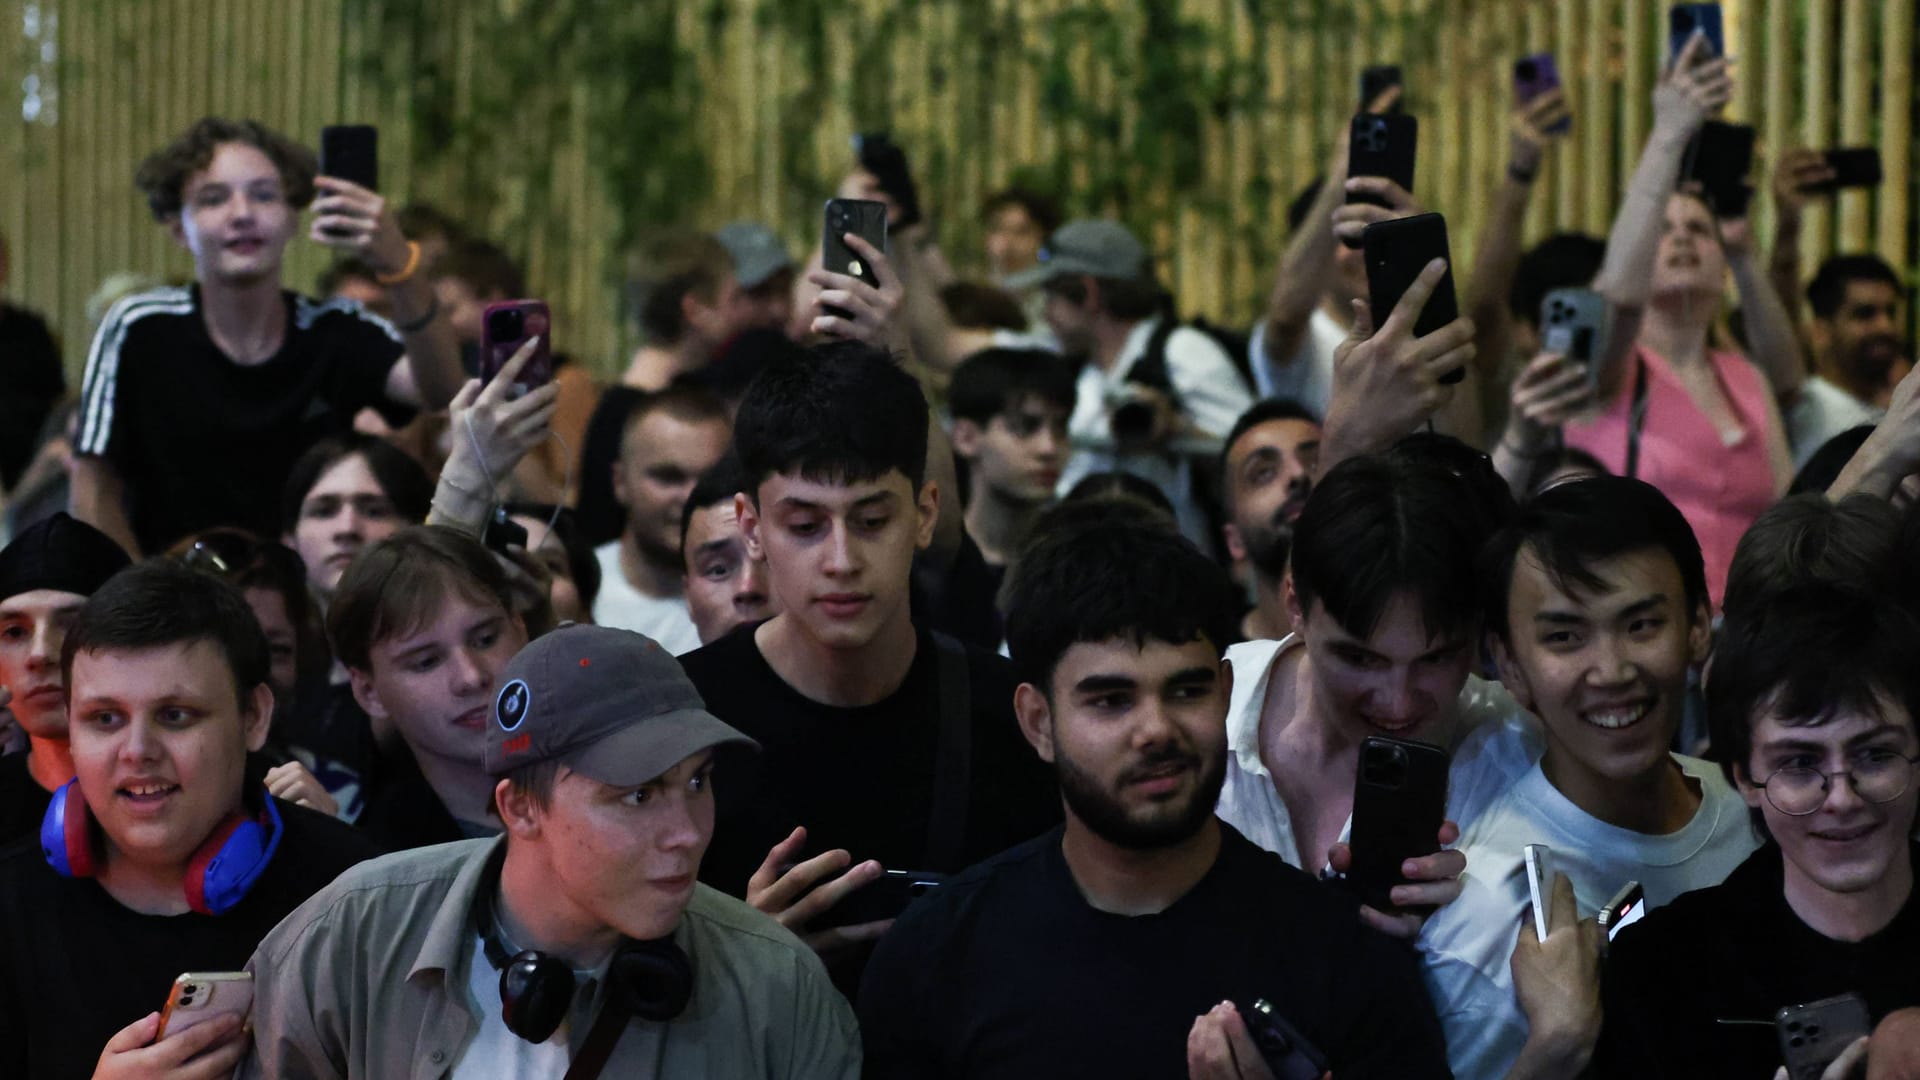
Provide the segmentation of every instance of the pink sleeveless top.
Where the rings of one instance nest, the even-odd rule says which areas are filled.
[[[1616,399],[1606,411],[1588,423],[1569,423],[1565,429],[1565,444],[1589,452],[1613,472],[1624,476],[1636,365],[1645,365],[1647,404],[1641,431],[1637,476],[1660,489],[1679,508],[1692,527],[1702,549],[1712,608],[1718,612],[1734,550],[1743,533],[1776,499],[1768,443],[1766,396],[1770,391],[1760,371],[1736,352],[1709,352],[1709,359],[1743,431],[1731,445],[1696,405],[1665,359],[1644,346],[1636,346]]]

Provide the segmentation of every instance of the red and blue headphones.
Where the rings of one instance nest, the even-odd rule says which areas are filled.
[[[201,914],[220,915],[230,910],[242,900],[267,868],[283,835],[283,824],[273,797],[262,792],[263,810],[257,819],[237,813],[226,818],[196,852],[188,865],[185,886],[190,909]],[[91,877],[99,870],[96,830],[85,797],[76,793],[76,779],[54,792],[39,833],[45,859],[56,872],[66,877]]]

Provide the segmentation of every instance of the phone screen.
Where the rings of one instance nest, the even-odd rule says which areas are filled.
[[[1636,892],[1632,897],[1619,906],[1607,930],[1608,942],[1614,941],[1624,928],[1641,920],[1646,913],[1647,905],[1643,895]]]

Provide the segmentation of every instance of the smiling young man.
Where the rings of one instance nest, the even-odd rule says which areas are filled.
[[[1682,897],[1623,934],[1609,957],[1605,981],[1605,1024],[1597,1059],[1607,1074],[1659,1078],[1713,1074],[1766,1076],[1781,1058],[1772,1020],[1778,1009],[1846,993],[1861,994],[1873,1020],[1920,1003],[1920,973],[1911,961],[1920,949],[1920,906],[1914,902],[1914,829],[1920,789],[1914,782],[1920,744],[1914,720],[1920,689],[1912,654],[1920,626],[1906,609],[1843,582],[1798,589],[1722,628],[1707,689],[1713,744],[1767,841],[1722,883]]]
[[[545,635],[512,658],[486,725],[485,764],[505,836],[407,852],[368,863],[293,913],[255,952],[254,1051],[239,1075],[283,1079],[417,1076],[559,1080],[596,1055],[607,1076],[769,1078],[856,1080],[861,1058],[853,1016],[812,953],[771,919],[695,881],[715,825],[712,780],[716,748],[752,742],[711,715],[674,659],[650,639],[610,628],[575,625]]]
[[[1219,658],[1237,612],[1234,587],[1217,565],[1168,527],[1107,517],[1041,537],[1025,552],[1010,584],[1009,645],[1021,681],[1014,701],[1022,732],[1059,780],[1066,824],[972,868],[907,909],[876,951],[859,995],[868,1077],[1183,1076],[1222,1039],[1245,1043],[1244,1023],[1223,1017],[1223,1001],[1247,1008],[1260,998],[1329,1059],[1335,1077],[1443,1077],[1445,1054],[1411,954],[1360,923],[1354,902],[1256,847],[1212,814],[1226,766],[1225,716],[1233,670]],[[1269,1075],[1251,1059],[1228,1077]]]
[[[391,851],[496,833],[499,824],[488,815],[492,782],[483,767],[486,721],[505,664],[527,641],[526,625],[514,612],[510,582],[490,551],[468,536],[440,526],[414,526],[398,532],[362,552],[341,579],[326,620],[337,657],[348,671],[354,696],[370,718],[397,731],[402,744],[384,754],[368,784],[366,807],[356,822]]]
[[[1295,525],[1304,508],[1317,470],[1322,430],[1317,418],[1291,399],[1267,399],[1257,402],[1237,419],[1223,446],[1219,465],[1228,521],[1223,527],[1225,547],[1238,572],[1245,575],[1253,592],[1254,607],[1241,619],[1241,634],[1248,640],[1278,640],[1291,632],[1292,624],[1285,606],[1282,585],[1287,570]]]
[[[743,627],[681,659],[712,710],[759,741],[764,752],[734,771],[719,791],[720,830],[702,879],[752,901],[796,930],[885,868],[950,873],[1047,828],[1058,816],[1049,779],[1025,749],[1012,713],[1014,680],[1004,659],[945,640],[915,625],[908,598],[914,554],[929,544],[941,493],[926,477],[928,410],[917,383],[879,349],[849,341],[772,363],[755,379],[737,413],[735,443],[749,482],[735,502],[750,558],[763,558],[782,613],[754,627]],[[854,950],[836,976],[851,979],[863,954]]]
[[[1565,1016],[1528,1017],[1516,1000],[1512,959],[1529,896],[1523,849],[1532,843],[1550,848],[1552,870],[1570,880],[1581,917],[1592,915],[1629,881],[1639,881],[1652,908],[1724,879],[1756,846],[1740,796],[1712,764],[1669,752],[1682,715],[1690,668],[1705,661],[1710,639],[1706,578],[1700,549],[1685,518],[1658,490],[1636,479],[1600,477],[1565,483],[1533,498],[1484,550],[1479,572],[1493,653],[1506,689],[1542,722],[1547,746],[1539,763],[1515,780],[1503,796],[1466,824],[1461,844],[1470,869],[1462,896],[1429,919],[1421,936],[1429,987],[1448,1036],[1448,1059],[1461,1077],[1577,1075],[1597,1031],[1562,1027]],[[1590,987],[1596,971],[1590,964],[1578,973]]]
[[[681,548],[685,566],[685,587],[688,609],[703,645],[719,639],[739,626],[760,623],[781,611],[768,585],[766,559],[749,555],[734,497],[750,485],[737,457],[730,453],[700,477],[688,498],[682,516]]]
[[[28,752],[0,757],[0,846],[36,832],[52,793],[74,776],[68,736],[66,687],[60,663],[65,636],[87,597],[130,562],[125,552],[103,533],[60,512],[21,533],[0,552],[0,684],[10,693],[8,707],[28,738]]]
[[[419,248],[405,239],[380,196],[346,180],[316,176],[312,153],[257,122],[204,118],[144,162],[135,178],[158,222],[194,257],[195,284],[140,293],[116,303],[102,321],[87,362],[73,475],[71,511],[136,552],[158,552],[180,537],[212,526],[231,525],[274,536],[276,499],[295,459],[318,438],[347,429],[360,409],[373,406],[395,427],[420,406],[445,407],[463,382],[453,338],[421,266]],[[395,321],[392,325],[343,300],[318,303],[282,288],[283,256],[308,202],[313,203],[312,239],[368,262],[387,289]]]
[[[970,490],[964,516],[967,533],[978,546],[997,586],[1040,513],[1053,499],[1068,449],[1067,426],[1076,401],[1075,374],[1058,356],[1042,350],[996,348],[979,351],[959,365],[948,388],[955,456],[967,465]]]
[[[63,645],[75,779],[56,800],[39,843],[22,842],[0,856],[0,1073],[12,1077],[131,1076],[173,1078],[224,1076],[245,1048],[239,1019],[216,1021],[154,1041],[174,978],[188,971],[236,971],[275,923],[348,866],[374,853],[373,846],[343,823],[269,796],[259,776],[248,775],[247,755],[265,740],[272,710],[267,642],[240,593],[207,575],[170,562],[151,562],[125,571],[100,587],[78,613]]]

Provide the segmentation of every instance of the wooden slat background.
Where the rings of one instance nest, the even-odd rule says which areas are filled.
[[[1577,130],[1550,164],[1528,222],[1533,237],[1564,228],[1603,232],[1648,123],[1648,93],[1666,46],[1664,0],[1170,0],[849,0],[811,25],[775,0],[607,4],[599,20],[567,24],[542,84],[478,142],[470,124],[421,128],[422,105],[454,118],[499,114],[504,92],[489,63],[502,25],[561,26],[533,0],[0,0],[0,225],[14,252],[9,296],[53,316],[77,371],[88,335],[83,303],[106,274],[128,269],[182,278],[190,264],[148,217],[129,180],[140,157],[205,112],[252,116],[311,141],[329,121],[380,124],[383,184],[394,196],[437,201],[526,259],[534,287],[553,302],[567,349],[610,371],[633,343],[619,316],[618,239],[666,214],[705,227],[749,217],[775,224],[797,250],[808,243],[853,131],[887,125],[913,154],[953,263],[977,272],[979,198],[1020,173],[1057,181],[1075,213],[1120,210],[1143,228],[1188,312],[1245,322],[1259,311],[1284,234],[1285,205],[1322,167],[1366,62],[1401,61],[1422,126],[1418,196],[1452,217],[1457,259],[1467,261],[1485,195],[1504,169],[1510,61],[1526,51],[1553,50],[1578,110]],[[1808,265],[1837,248],[1875,250],[1902,268],[1913,268],[1913,0],[1730,0],[1724,5],[1741,83],[1733,118],[1760,125],[1764,148],[1870,142],[1882,147],[1888,183],[1810,211]],[[689,66],[672,93],[705,157],[706,182],[645,204],[606,175],[611,82],[596,37],[670,32]],[[1202,28],[1186,77],[1220,79],[1225,108],[1197,112],[1200,177],[1190,186],[1144,182],[1130,137],[1141,128],[1139,41],[1151,7]],[[1059,119],[1046,94],[1054,72],[1112,120],[1111,131]],[[309,289],[326,256],[302,241],[290,253],[290,281]],[[51,106],[36,122],[22,116],[23,79],[38,74]],[[648,131],[627,131],[626,159],[644,161],[657,147]],[[1117,175],[1133,179],[1124,196],[1090,188]],[[444,86],[444,100],[425,100],[419,86]]]

